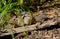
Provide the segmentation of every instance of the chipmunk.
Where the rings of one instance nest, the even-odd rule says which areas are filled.
[[[44,12],[43,14],[43,11],[41,11],[33,13],[25,12],[22,13],[24,17],[23,16],[24,22],[26,25],[30,25],[30,24],[38,22],[43,22],[46,18],[47,20],[47,16]]]

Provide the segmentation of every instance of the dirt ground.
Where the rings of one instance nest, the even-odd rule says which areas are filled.
[[[37,16],[38,18],[36,18],[38,20],[39,16],[42,17],[42,19],[45,19],[43,22],[41,22],[41,24],[46,23],[46,21],[48,21],[48,20],[53,20],[53,21],[56,21],[56,19],[58,20],[58,24],[57,25],[54,25],[46,28],[43,28],[43,29],[36,29],[36,30],[32,30],[30,32],[28,31],[26,33],[27,38],[26,39],[60,39],[60,26],[59,25],[60,24],[60,8],[55,7],[55,8],[49,8],[49,9],[47,9],[46,8],[43,10],[43,12],[50,15],[47,15],[48,16],[48,19],[46,20],[46,18],[44,18],[45,15],[43,15],[43,17],[38,14],[39,16]],[[20,33],[20,34],[15,35],[15,39],[24,39],[25,36],[24,33]],[[55,18],[58,15],[58,17],[57,18]],[[4,39],[6,39],[5,37]],[[10,39],[9,37],[8,39]],[[54,14],[57,13],[57,14]],[[35,15],[36,16],[36,15]],[[1,38],[2,39],[2,38]]]

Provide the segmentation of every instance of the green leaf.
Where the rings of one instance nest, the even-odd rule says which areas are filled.
[[[9,5],[12,1],[13,0],[8,0]]]
[[[2,0],[2,2],[5,6],[6,4],[6,0]]]
[[[23,0],[18,0],[18,5],[22,5],[23,4]]]

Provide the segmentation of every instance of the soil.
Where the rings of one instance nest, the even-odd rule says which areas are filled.
[[[24,39],[25,36],[27,36],[27,38],[26,39],[60,39],[60,25],[59,25],[60,24],[60,8],[57,8],[57,7],[52,8],[52,7],[47,9],[46,8],[43,10],[44,13],[49,14],[47,15],[48,16],[48,19],[47,18],[46,19],[44,15],[41,15],[41,16],[38,14],[39,16],[37,16],[38,18],[37,19],[38,20],[39,16],[43,18],[41,18],[41,20],[38,21],[42,23],[40,25],[44,23],[45,24],[46,23],[46,20],[48,22],[48,21],[50,22],[52,19],[53,21],[58,21],[58,23],[56,25],[50,26],[49,27],[46,27],[41,29],[35,29],[30,31],[26,31],[26,35],[24,35],[24,33],[20,33],[18,32],[20,34],[15,35],[15,39]],[[12,39],[7,37],[7,38],[5,37],[3,38],[2,36],[1,39]],[[8,34],[6,32],[4,32],[1,34],[5,33]],[[58,13],[56,14],[56,13]],[[20,27],[22,27],[20,26]],[[23,30],[21,29],[23,31]],[[9,34],[9,35],[11,35]],[[35,15],[36,16],[36,15]],[[43,17],[42,17],[43,16]],[[50,21],[49,20],[50,20]],[[53,24],[53,23],[52,23]],[[26,26],[25,26],[26,27]],[[16,29],[15,29],[16,30]],[[9,36],[10,37],[10,36]]]

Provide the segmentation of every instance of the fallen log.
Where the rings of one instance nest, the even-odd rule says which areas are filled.
[[[46,23],[44,23],[40,25],[40,23],[37,23],[33,25],[27,26],[25,26],[25,31],[31,31],[44,28],[49,27],[53,25],[56,25],[57,23],[57,21],[52,22],[54,21],[49,21]],[[17,33],[25,32],[24,31],[22,27],[17,27],[19,28],[13,28],[12,30],[15,31],[14,34]],[[12,35],[11,34],[11,29],[6,30],[10,32],[6,33],[2,33],[0,36],[0,37],[8,35]]]

